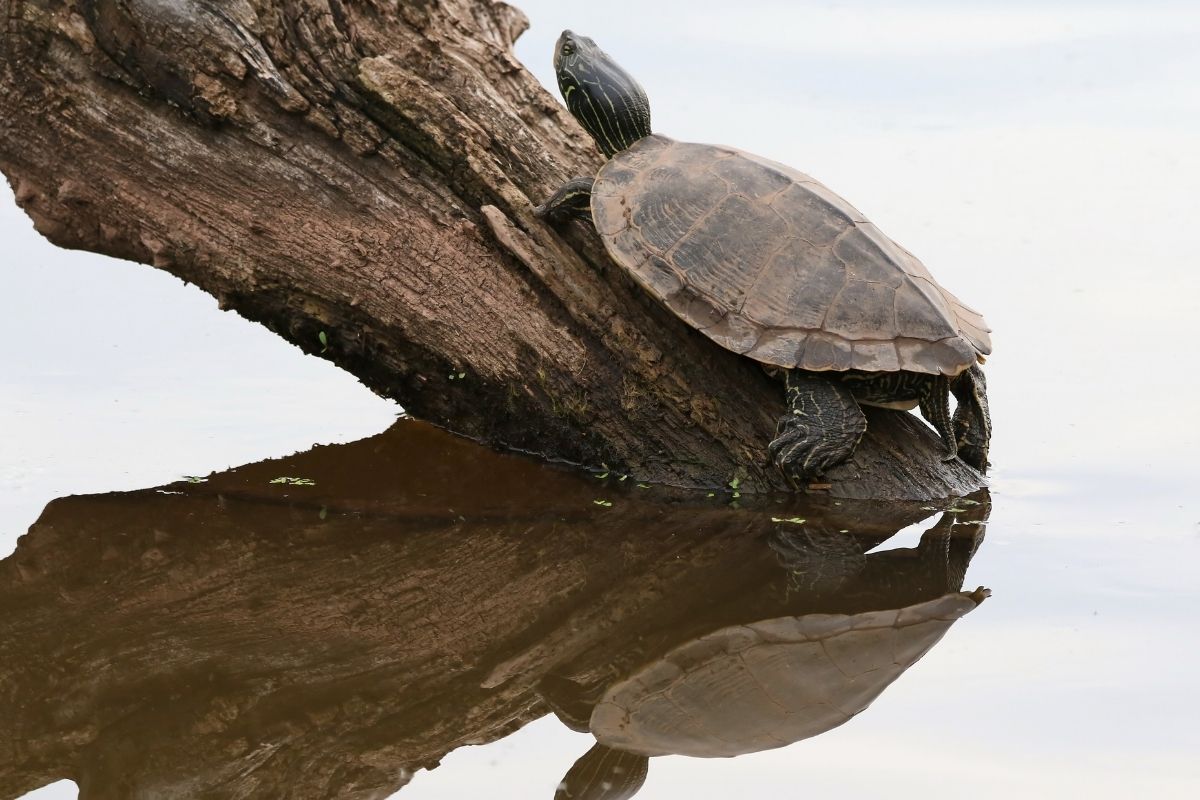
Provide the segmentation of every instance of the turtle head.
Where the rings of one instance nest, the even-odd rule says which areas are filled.
[[[605,156],[610,157],[651,133],[648,99],[641,86],[591,39],[566,30],[556,42],[554,64],[560,91],[570,112],[591,135]]]

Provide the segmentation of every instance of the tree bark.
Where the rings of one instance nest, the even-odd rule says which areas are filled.
[[[414,415],[481,441],[594,467],[606,465],[648,481],[715,487],[738,476],[745,491],[786,488],[765,455],[782,402],[782,389],[752,362],[720,349],[654,302],[608,261],[594,235],[578,226],[558,233],[532,216],[530,207],[571,176],[594,172],[602,158],[568,114],[513,57],[512,44],[528,24],[521,11],[492,0],[0,0],[7,27],[0,45],[0,166],[38,230],[55,244],[152,264],[206,290],[221,306],[263,324],[305,351],[333,361]],[[935,436],[909,415],[875,411],[856,459],[830,472],[834,494],[853,497],[938,497],[964,493],[982,486],[982,477],[961,463],[942,464]]]
[[[915,548],[872,549],[898,529],[932,514],[920,505],[789,497],[786,504],[734,506],[726,496],[684,504],[670,492],[607,481],[489,451],[412,420],[375,437],[237,468],[200,483],[53,501],[0,569],[0,798],[13,798],[61,777],[76,780],[83,800],[147,797],[375,798],[388,796],[458,746],[490,742],[549,712],[538,686],[547,675],[588,683],[640,665],[680,643],[726,626],[791,615],[897,609],[957,590],[983,535],[989,504],[984,494],[944,513]],[[535,796],[550,797],[565,765],[550,765]],[[273,483],[280,476],[304,477],[313,485]]]

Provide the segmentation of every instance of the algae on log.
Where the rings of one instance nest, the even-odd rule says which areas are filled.
[[[420,418],[491,444],[591,466],[606,464],[647,480],[694,486],[718,486],[738,474],[746,491],[785,488],[765,455],[782,404],[782,389],[751,362],[722,350],[657,305],[608,262],[594,235],[577,226],[557,233],[532,216],[531,207],[569,177],[594,171],[602,160],[588,137],[512,55],[512,44],[528,24],[522,12],[494,0],[0,0],[7,28],[0,42],[0,166],[38,230],[55,244],[152,264],[202,288],[226,308],[265,325],[307,352],[330,359]],[[983,478],[960,462],[942,464],[936,437],[911,415],[876,411],[855,460],[831,471],[834,494],[856,497],[938,497],[974,491]]]

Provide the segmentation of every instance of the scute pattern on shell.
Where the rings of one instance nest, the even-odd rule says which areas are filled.
[[[590,728],[598,741],[611,748],[648,755],[678,754],[702,757],[728,757],[787,745],[837,727],[867,707],[888,685],[936,644],[953,623],[980,603],[979,593],[956,592],[905,608],[848,615],[820,614],[778,618],[718,630],[682,645],[610,687],[591,713]]]
[[[991,351],[989,331],[982,317],[939,286],[918,259],[881,232],[850,204],[808,176],[783,165],[730,148],[679,142],[654,134],[640,140],[602,166],[593,189],[592,205],[595,224],[612,257],[674,312],[725,348],[767,364],[813,370],[909,371],[954,376]]]

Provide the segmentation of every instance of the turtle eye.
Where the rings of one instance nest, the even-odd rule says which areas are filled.
[[[568,56],[572,55],[575,51],[575,45],[570,42],[566,42],[562,47],[561,51],[563,56]]]

